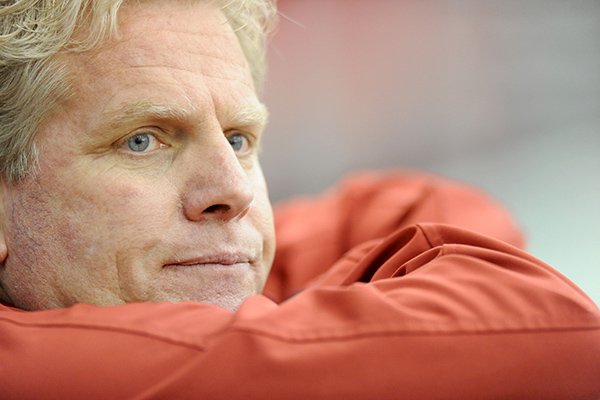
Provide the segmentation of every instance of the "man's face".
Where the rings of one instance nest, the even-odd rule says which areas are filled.
[[[257,154],[265,114],[256,96],[249,69],[234,33],[217,7],[201,3],[152,1],[126,4],[120,12],[120,37],[91,52],[61,56],[74,76],[73,95],[43,122],[35,142],[40,150],[39,173],[18,184],[3,186],[3,241],[9,253],[0,272],[5,300],[27,310],[63,307],[80,302],[107,305],[138,301],[203,301],[234,309],[246,297],[261,291],[274,256],[274,238],[271,209]]]

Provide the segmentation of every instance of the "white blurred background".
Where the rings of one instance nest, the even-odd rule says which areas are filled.
[[[528,236],[530,251],[571,278],[600,304],[600,0],[279,0],[282,23],[270,46],[269,71],[265,100],[272,113],[264,144],[263,164],[274,202],[301,194],[315,194],[338,181],[341,176],[356,169],[400,167],[423,169],[477,185],[505,204],[514,214]]]

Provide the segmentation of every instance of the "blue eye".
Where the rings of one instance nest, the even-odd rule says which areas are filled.
[[[228,136],[227,139],[233,149],[237,153],[244,153],[248,152],[250,148],[250,144],[249,139],[244,135],[239,133],[235,133]]]
[[[134,134],[121,142],[119,146],[123,151],[141,154],[151,153],[156,150],[164,148],[169,147],[168,145],[161,142],[154,133],[145,131],[145,133],[141,133]]]
[[[150,145],[151,137],[149,134],[137,134],[127,139],[127,143],[129,150],[136,152],[142,152],[146,150]]]

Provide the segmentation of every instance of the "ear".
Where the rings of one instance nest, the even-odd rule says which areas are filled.
[[[6,236],[6,228],[5,230],[6,222],[6,211],[5,194],[6,186],[2,180],[0,180],[0,266],[3,265],[8,255],[8,250]]]
[[[6,237],[6,210],[5,193],[6,187],[4,183],[0,177],[0,279],[3,275],[5,262],[8,256],[8,249]],[[10,300],[5,291],[1,279],[0,280],[0,301],[4,303],[9,305],[11,304]]]

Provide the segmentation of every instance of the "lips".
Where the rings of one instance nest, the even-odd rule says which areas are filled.
[[[220,254],[205,255],[197,257],[180,259],[167,262],[163,267],[178,266],[215,266],[219,265],[226,266],[233,266],[243,264],[245,265],[254,263],[254,257],[241,253],[224,253]]]

